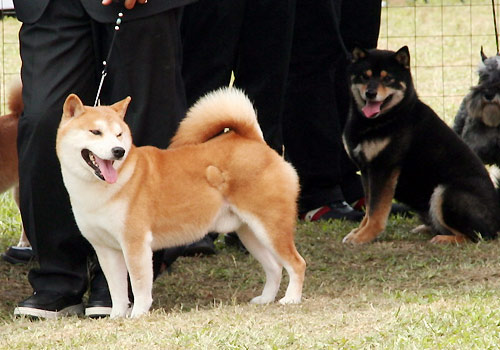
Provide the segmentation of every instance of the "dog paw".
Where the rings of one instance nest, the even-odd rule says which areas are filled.
[[[368,243],[372,241],[377,236],[373,237],[372,235],[362,234],[364,233],[363,229],[357,229],[353,230],[347,235],[343,238],[342,242],[345,244],[349,244],[358,245]]]
[[[252,304],[266,304],[274,302],[274,298],[269,297],[261,295],[256,297],[255,297],[249,302]]]
[[[446,235],[437,235],[431,239],[429,243],[438,244],[462,244],[467,242],[467,240],[464,236]]]
[[[290,304],[299,304],[301,301],[301,296],[297,296],[289,297],[286,296],[279,300],[279,303],[283,305]]]
[[[111,319],[119,318],[123,318],[128,317],[128,312],[126,309],[125,311],[121,310],[116,310],[113,308],[111,313],[110,316]]]

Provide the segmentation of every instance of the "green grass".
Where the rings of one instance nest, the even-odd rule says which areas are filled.
[[[249,300],[261,291],[264,276],[259,264],[249,255],[225,246],[222,240],[217,241],[218,254],[210,257],[179,258],[171,272],[163,275],[155,282],[153,310],[149,315],[137,320],[92,320],[74,317],[59,320],[34,322],[24,319],[12,319],[14,305],[32,291],[26,280],[27,267],[0,263],[0,349],[141,349],[147,347],[157,349],[443,349],[494,349],[500,342],[500,318],[496,312],[500,307],[499,241],[474,244],[441,246],[428,243],[430,236],[409,233],[419,222],[415,219],[391,217],[387,230],[375,243],[359,247],[345,246],[340,239],[357,225],[338,221],[323,223],[299,223],[296,239],[298,249],[308,263],[303,304],[283,306],[276,304],[261,306],[247,304]],[[13,225],[10,232],[4,232],[0,251],[17,240],[19,225]],[[285,274],[279,296],[283,296],[288,278]],[[4,204],[14,209],[14,205],[4,198]]]
[[[308,263],[302,304],[283,306],[276,304],[261,306],[249,305],[248,301],[261,291],[264,275],[259,265],[252,257],[217,242],[218,254],[210,257],[181,258],[174,265],[171,273],[162,275],[155,283],[153,309],[150,315],[137,320],[92,320],[76,318],[37,322],[11,317],[15,304],[32,293],[26,276],[30,266],[12,266],[0,260],[0,349],[211,349],[497,349],[500,342],[500,258],[498,241],[458,246],[438,246],[427,243],[430,237],[409,232],[418,224],[418,220],[391,217],[386,232],[375,243],[359,247],[344,246],[340,240],[357,225],[341,222],[299,224],[296,237],[297,247]],[[409,44],[413,64],[412,68],[419,93],[447,122],[451,122],[463,96],[477,79],[474,72],[479,59],[480,45],[490,55],[495,52],[490,0],[461,1],[455,0],[430,0],[428,5],[422,1],[388,0],[389,6],[383,10],[380,47],[394,49]],[[0,196],[0,252],[17,242],[20,229],[19,215],[9,193]],[[9,52],[0,57],[8,68],[1,73],[17,74],[20,62],[14,44],[9,46]],[[19,24],[9,17],[1,23],[9,41],[15,39]],[[285,274],[279,296],[283,295],[288,278]]]

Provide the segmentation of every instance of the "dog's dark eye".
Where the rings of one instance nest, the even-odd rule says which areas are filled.
[[[121,132],[115,136],[120,137],[122,136],[122,132]]]
[[[91,129],[93,130],[89,130],[92,134],[97,135],[102,135],[102,132],[101,131],[96,129]]]
[[[388,75],[386,76],[382,79],[383,82],[387,84],[391,83],[394,79],[392,78],[393,77]]]
[[[364,81],[368,81],[370,78],[366,73],[362,73],[361,75],[361,79]]]

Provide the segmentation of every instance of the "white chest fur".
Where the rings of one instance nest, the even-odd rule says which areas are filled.
[[[362,156],[369,162],[376,158],[387,146],[390,142],[390,138],[388,136],[387,138],[370,140],[368,141],[364,141],[358,144],[353,150],[353,154],[356,158]]]

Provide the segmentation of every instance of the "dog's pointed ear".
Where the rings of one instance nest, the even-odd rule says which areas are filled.
[[[132,97],[128,96],[126,98],[110,106],[113,109],[119,114],[122,119],[124,119],[128,106],[131,100],[131,98]]]
[[[480,54],[482,62],[484,62],[487,58],[488,57],[484,54],[483,47],[482,45],[481,47]]]
[[[80,116],[85,110],[83,103],[80,99],[76,94],[70,94],[66,99],[64,104],[63,107],[63,119],[68,119]]]
[[[359,47],[355,47],[352,52],[351,59],[352,62],[354,63],[361,59],[365,58],[368,54],[366,50]]]
[[[410,57],[409,50],[407,46],[404,46],[398,50],[395,54],[395,57],[396,61],[407,69],[409,70],[410,68]]]

